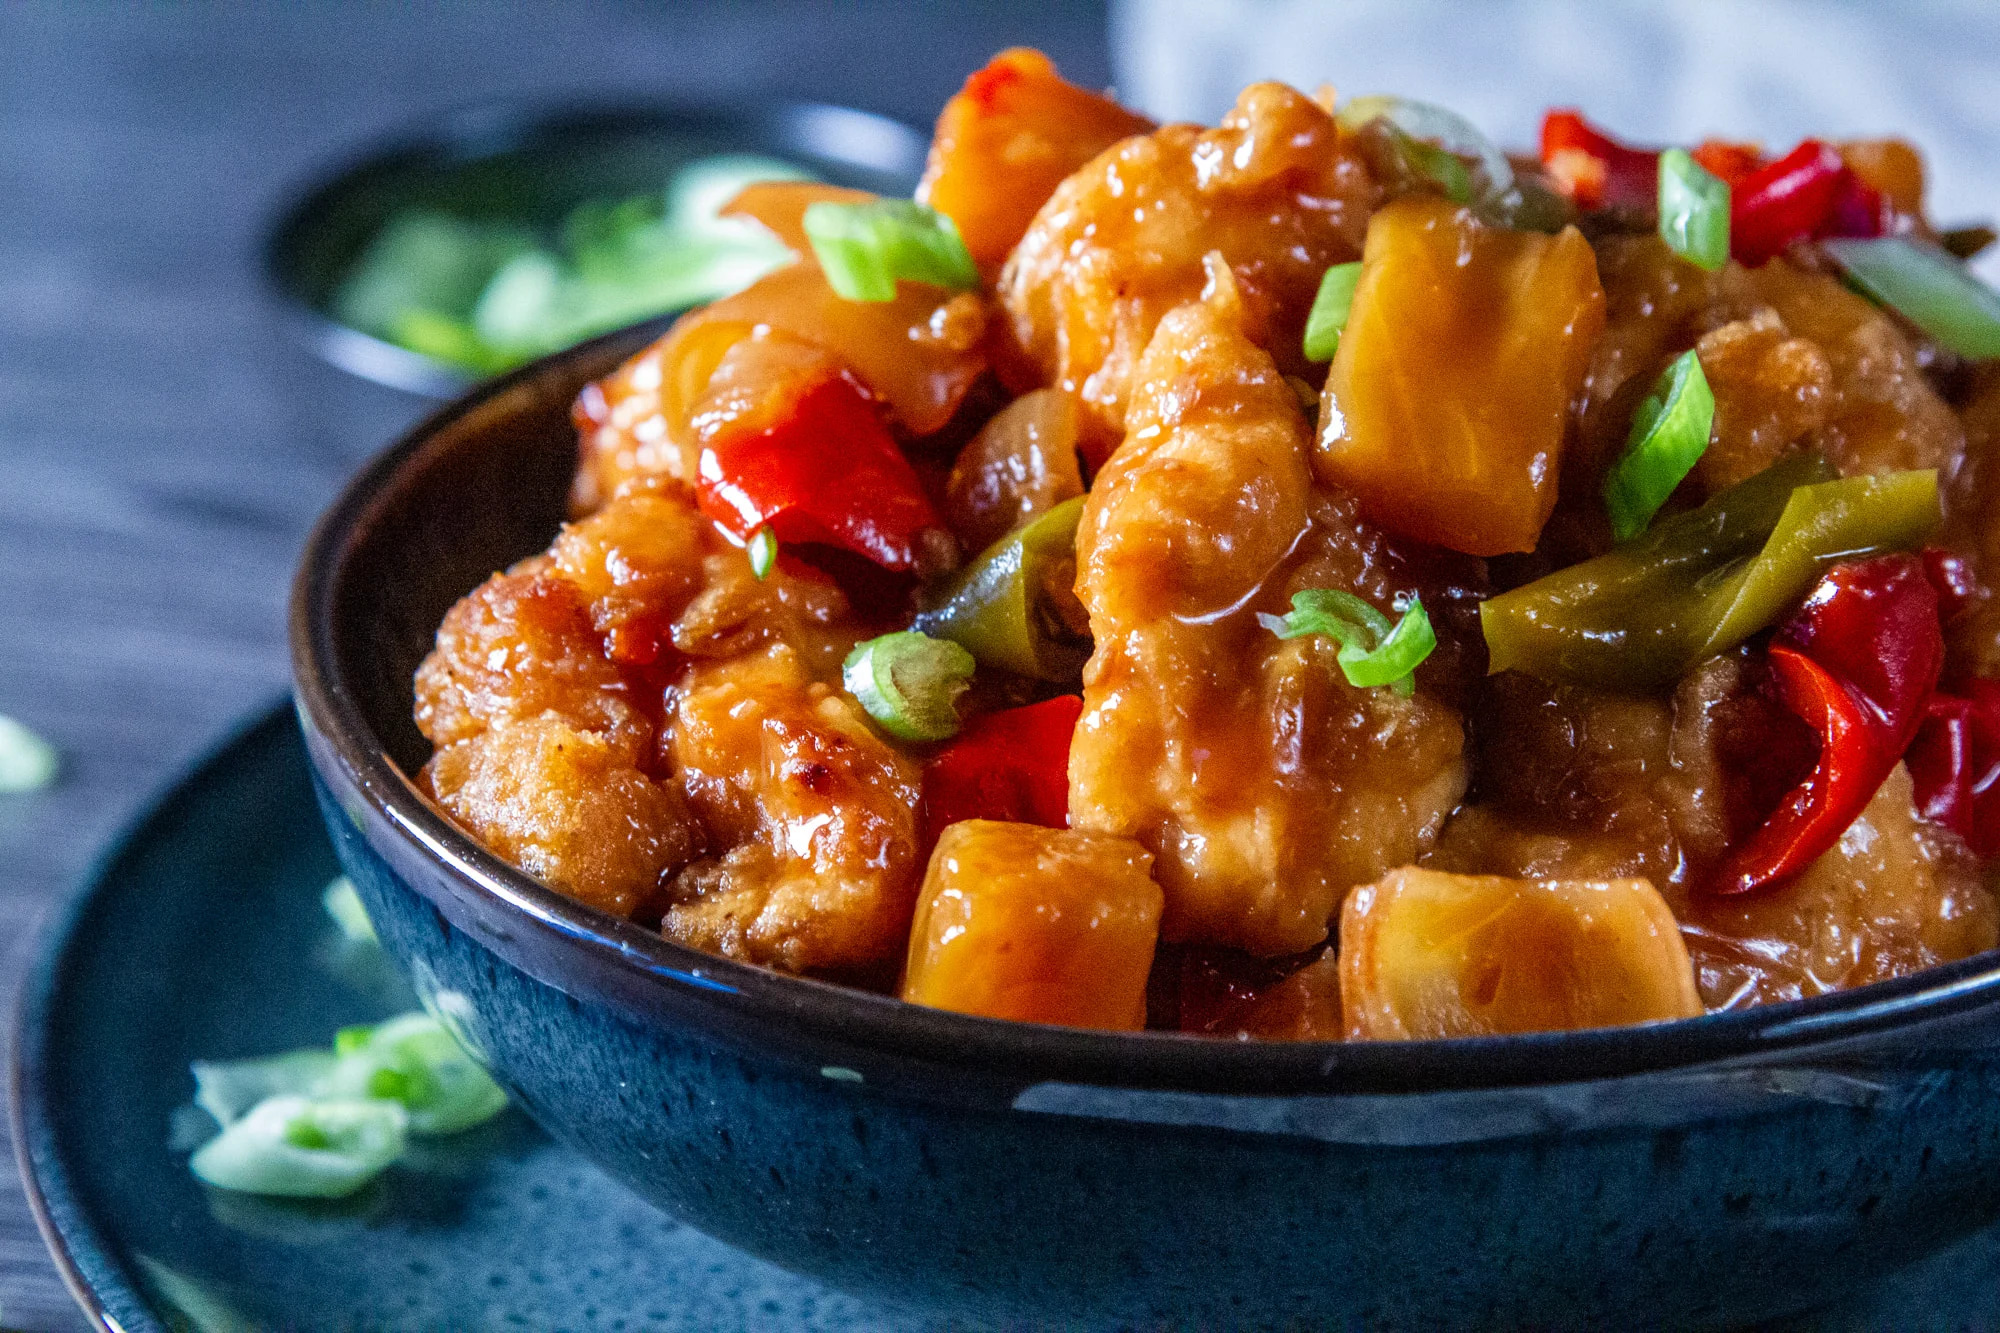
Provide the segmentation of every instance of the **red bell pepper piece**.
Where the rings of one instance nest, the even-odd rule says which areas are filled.
[[[703,512],[745,541],[760,527],[768,525],[782,543],[821,543],[854,552],[889,570],[910,571],[918,559],[920,533],[943,525],[914,472],[862,387],[844,374],[818,380],[789,405],[778,422],[762,430],[722,435],[704,447],[699,464],[698,500]]]
[[[1649,212],[1658,206],[1658,150],[1631,148],[1589,123],[1574,109],[1557,109],[1546,112],[1541,131],[1541,159],[1548,172],[1579,207],[1586,210],[1613,207]]]
[[[975,719],[925,766],[924,793],[928,826],[934,836],[950,824],[969,819],[1005,820],[1058,828],[1068,827],[1068,762],[1071,739],[1082,710],[1081,696],[1065,695],[1032,705],[999,711]]]
[[[1959,834],[1975,854],[1982,858],[2000,857],[2000,680],[1977,679],[1970,682],[1966,695],[1937,694],[1931,701],[1928,716],[1905,757],[1913,780],[1920,815]]]
[[[1746,265],[1762,265],[1794,242],[1825,234],[1824,229],[1849,185],[1856,184],[1838,152],[1821,141],[1806,139],[1788,154],[1741,179],[1732,189],[1731,220],[1731,255]]]
[[[1815,769],[1780,801],[1777,809],[1748,842],[1730,855],[1714,885],[1715,893],[1736,894],[1763,888],[1793,877],[1833,846],[1868,804],[1915,737],[1943,668],[1944,648],[1936,595],[1917,556],[1896,554],[1836,566],[1821,581],[1798,614],[1782,628],[1768,655],[1780,700],[1818,733],[1821,749]]]

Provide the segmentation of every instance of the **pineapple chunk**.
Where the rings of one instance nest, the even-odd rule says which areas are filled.
[[[1369,223],[1359,284],[1324,389],[1314,470],[1322,481],[1354,492],[1369,517],[1400,534],[1477,556],[1531,551],[1555,503],[1566,417],[1605,321],[1605,300],[1591,247],[1573,227],[1554,237],[1481,225],[1470,212],[1433,196],[1409,196],[1381,209]]]
[[[1693,972],[1675,920],[1664,900],[1645,879],[1546,881],[1452,874],[1409,867],[1355,890],[1342,909],[1339,966],[1348,1039],[1426,1039],[1614,1026],[1698,1015],[1703,1012]]]
[[[982,1016],[1077,1027],[1138,1030],[1144,1026],[1146,989],[1164,897],[1149,877],[1152,856],[1128,838],[996,821],[968,820],[947,827],[932,856],[916,912],[901,998],[914,1003]]]

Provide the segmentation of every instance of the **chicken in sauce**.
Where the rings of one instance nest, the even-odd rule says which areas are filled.
[[[571,523],[453,607],[415,681],[416,721],[436,750],[418,780],[442,810],[493,851],[562,892],[706,952],[995,1019],[1278,1041],[1413,1039],[1641,1023],[1821,995],[1972,956],[2000,943],[2000,302],[1961,266],[1972,233],[1940,233],[1923,212],[1921,159],[1901,142],[1636,149],[1567,110],[1549,113],[1539,155],[1508,158],[1450,113],[1415,102],[1252,85],[1218,126],[1155,125],[1020,50],[1001,53],[946,106],[914,201],[794,182],[751,186],[731,206],[795,250],[796,262],[697,312],[580,397]]]

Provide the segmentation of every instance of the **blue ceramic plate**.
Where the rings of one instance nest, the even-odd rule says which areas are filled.
[[[332,1205],[293,1205],[205,1189],[172,1142],[178,1111],[193,1095],[188,1063],[327,1043],[335,1028],[411,1008],[416,1003],[379,951],[346,945],[322,911],[319,894],[338,869],[315,810],[297,726],[289,706],[273,708],[179,781],[113,850],[49,935],[28,980],[20,1016],[14,1107],[23,1168],[47,1239],[79,1298],[105,1327],[125,1330],[365,1329],[370,1330],[914,1330],[921,1326],[746,1257],[657,1213],[514,1112],[457,1139],[433,1140],[357,1198]]]
[[[173,1147],[177,1115],[193,1094],[187,1063],[324,1043],[335,1028],[411,1007],[413,999],[379,954],[345,946],[320,908],[320,891],[337,870],[314,807],[301,744],[289,707],[274,707],[178,782],[111,852],[48,936],[23,992],[13,1102],[23,1169],[47,1239],[82,1301],[108,1330],[322,1329],[915,1330],[926,1324],[858,1302],[744,1256],[654,1212],[515,1112],[460,1138],[434,1142],[354,1200],[335,1205],[297,1206],[208,1191],[187,1173],[185,1151]],[[2000,1330],[2000,1229],[1993,1229],[1899,1275],[1864,1302],[1789,1329]]]

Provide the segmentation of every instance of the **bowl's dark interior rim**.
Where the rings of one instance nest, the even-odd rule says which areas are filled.
[[[388,757],[338,673],[330,606],[344,552],[387,506],[386,495],[403,472],[436,446],[441,428],[557,364],[633,336],[627,329],[518,369],[437,410],[364,468],[321,519],[305,547],[292,598],[290,632],[298,701],[371,804],[391,822],[444,860],[459,879],[513,908],[540,930],[594,953],[596,965],[647,974],[660,986],[704,987],[707,1002],[739,1006],[752,1016],[854,1045],[990,1074],[1159,1090],[1266,1093],[1423,1092],[1574,1082],[1770,1055],[1857,1038],[1910,1022],[1946,1018],[2000,1002],[2000,949],[1847,992],[1637,1027],[1414,1042],[1236,1042],[1169,1033],[1112,1033],[991,1020],[909,1005],[893,998],[704,954],[570,899],[506,863],[437,811]]]
[[[394,132],[351,153],[286,192],[289,200],[265,227],[260,262],[263,279],[285,318],[322,357],[356,376],[421,396],[440,399],[456,396],[478,380],[476,375],[344,324],[318,307],[299,286],[297,257],[320,214],[361,181],[427,163],[461,163],[500,156],[539,141],[599,132],[633,133],[669,125],[720,132],[731,126],[755,125],[777,136],[801,140],[797,153],[892,175],[911,164],[890,159],[923,152],[924,136],[902,121],[856,108],[805,101],[705,101],[647,98],[567,101],[543,105],[485,104],[460,108],[427,127]]]

